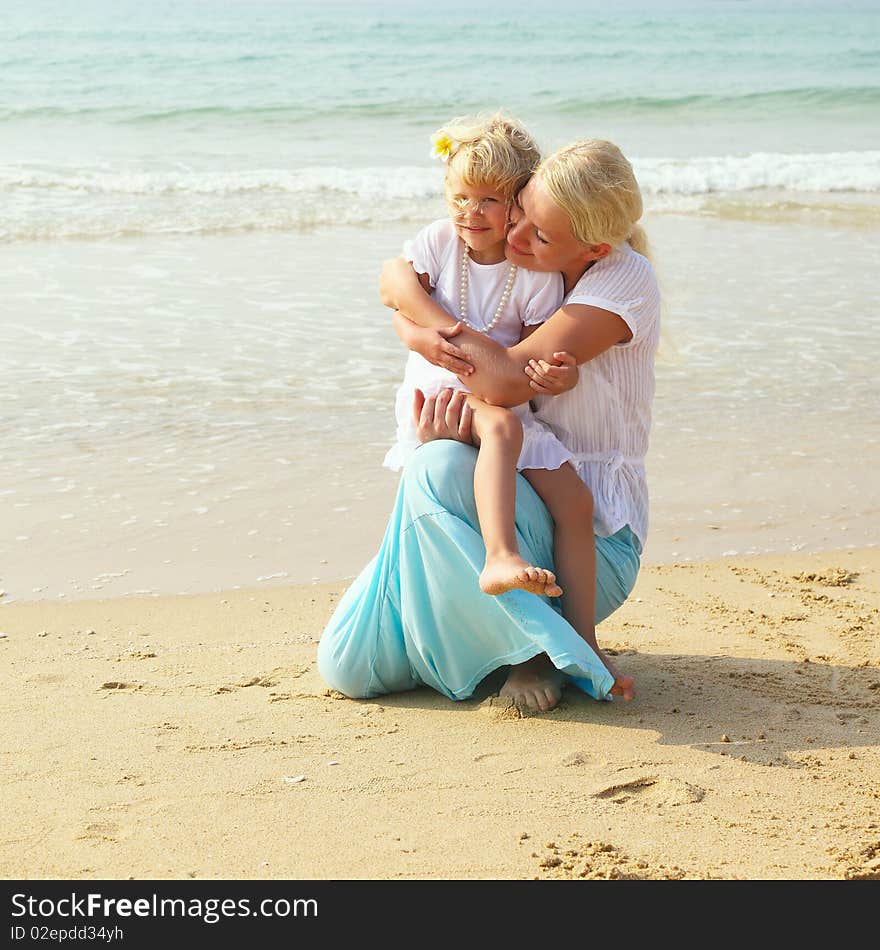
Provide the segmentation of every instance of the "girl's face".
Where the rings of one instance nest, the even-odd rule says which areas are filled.
[[[488,185],[473,186],[465,184],[457,173],[450,167],[446,179],[446,198],[451,219],[458,235],[472,251],[478,255],[484,252],[498,251],[501,255],[500,260],[504,259],[504,245],[507,227],[508,200],[500,191]]]
[[[511,225],[507,234],[506,256],[513,263],[538,272],[562,272],[565,277],[577,280],[591,261],[606,256],[610,249],[608,244],[585,245],[572,235],[568,215],[552,199],[538,179],[533,177],[517,195],[510,210]]]

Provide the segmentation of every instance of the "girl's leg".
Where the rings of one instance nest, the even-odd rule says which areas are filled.
[[[478,583],[485,594],[499,595],[513,589],[520,589],[540,595],[556,597],[562,594],[553,572],[531,564],[522,558],[517,543],[515,525],[516,467],[523,441],[522,425],[518,417],[508,409],[490,405],[473,396],[468,396],[468,402],[473,412],[473,441],[479,448],[473,483],[479,522],[486,549],[486,560]]]
[[[598,646],[595,627],[596,607],[596,552],[593,528],[593,499],[590,491],[568,462],[556,470],[527,470],[522,472],[544,502],[554,521],[554,561],[558,579],[565,592],[562,599],[563,615],[599,657],[614,677],[616,683],[610,692],[630,700],[636,695],[633,680],[620,674],[613,664]],[[516,688],[519,677],[515,677],[511,689]]]

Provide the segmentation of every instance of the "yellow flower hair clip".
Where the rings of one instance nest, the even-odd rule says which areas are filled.
[[[455,152],[459,144],[447,134],[443,132],[438,132],[432,136],[432,156],[439,158],[442,162],[447,162]]]

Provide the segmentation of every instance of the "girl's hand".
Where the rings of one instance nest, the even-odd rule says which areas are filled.
[[[440,439],[450,439],[471,444],[471,431],[472,411],[467,402],[467,394],[449,389],[442,390],[435,396],[426,397],[422,391],[416,389],[414,399],[413,410],[419,441],[423,443]]]
[[[413,335],[414,339],[412,348],[432,364],[450,371],[457,376],[466,376],[472,373],[474,369],[473,365],[467,362],[466,354],[448,340],[461,333],[462,325],[459,321],[454,326],[431,329],[418,327]]]
[[[574,356],[566,352],[562,351],[553,353],[553,362],[531,359],[525,369],[525,373],[530,377],[530,387],[537,393],[548,395],[558,395],[571,389],[577,384],[579,376],[578,367]]]

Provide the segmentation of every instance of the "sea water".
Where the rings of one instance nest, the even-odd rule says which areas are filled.
[[[548,9],[521,3],[322,3],[189,0],[167,4],[0,2],[0,546],[0,584],[8,599],[198,590],[350,576],[376,549],[397,481],[379,465],[393,434],[392,402],[405,358],[375,293],[378,268],[422,225],[442,214],[442,167],[429,156],[430,133],[453,115],[504,108],[527,123],[547,151],[580,137],[611,137],[630,156],[644,193],[648,229],[664,293],[666,338],[660,363],[649,469],[653,523],[645,558],[658,560],[877,543],[880,503],[872,468],[878,461],[878,301],[876,274],[880,251],[880,9],[875,2],[813,3],[707,2],[555,3]]]

